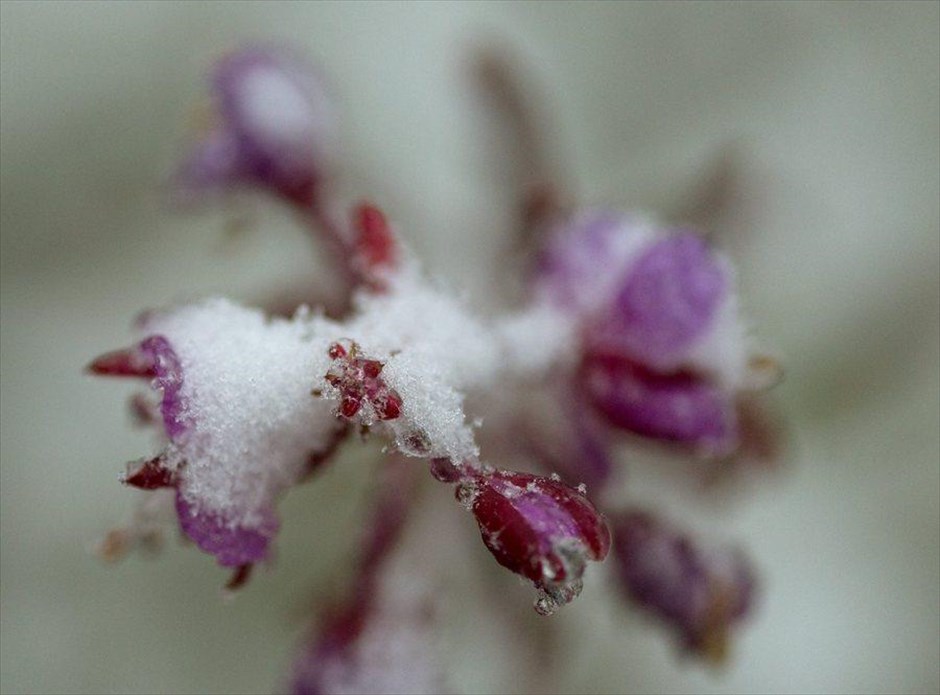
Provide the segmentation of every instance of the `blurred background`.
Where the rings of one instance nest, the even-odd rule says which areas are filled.
[[[582,201],[670,212],[705,194],[717,175],[727,204],[713,222],[739,267],[744,305],[757,335],[784,358],[788,377],[777,393],[794,433],[789,462],[742,497],[702,512],[750,549],[764,577],[765,594],[756,619],[740,635],[733,664],[718,674],[678,660],[664,632],[609,602],[601,582],[553,619],[563,637],[557,692],[939,692],[940,641],[940,3],[469,3],[3,3],[0,7],[0,95],[2,446],[0,454],[0,689],[4,692],[269,692],[280,687],[311,596],[334,587],[333,567],[348,557],[364,470],[353,457],[287,498],[276,571],[262,572],[232,604],[218,596],[225,575],[204,555],[171,542],[157,560],[133,556],[117,566],[105,566],[91,553],[97,539],[132,510],[133,495],[117,483],[125,462],[150,451],[150,436],[130,427],[123,406],[131,387],[82,375],[89,358],[130,341],[129,321],[142,308],[219,292],[251,303],[311,280],[317,254],[285,213],[259,205],[182,217],[166,209],[158,186],[176,157],[212,59],[247,38],[285,39],[311,54],[332,82],[343,106],[344,189],[382,202],[431,270],[471,296],[484,297],[514,212],[493,120],[469,78],[468,60],[482,44],[507,47],[542,94],[551,160]],[[454,666],[460,686],[470,691],[513,691],[513,663],[486,633],[487,611],[469,598],[451,627],[467,656]]]

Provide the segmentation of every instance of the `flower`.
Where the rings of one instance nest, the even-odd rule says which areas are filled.
[[[730,264],[709,248],[705,240],[695,234],[662,229],[645,220],[602,210],[582,212],[559,224],[545,244],[535,270],[533,285],[537,300],[556,306],[578,325],[581,335],[582,355],[577,384],[588,403],[614,427],[655,439],[683,444],[707,455],[727,455],[738,447],[736,396],[745,379],[748,345],[738,313]]]
[[[643,511],[632,511],[613,516],[611,523],[614,533],[613,549],[618,585],[624,596],[637,606],[665,622],[677,633],[683,650],[715,663],[721,663],[726,659],[730,631],[752,611],[757,576],[750,564],[739,551],[725,548],[706,548],[651,514]]]
[[[268,320],[260,312],[244,309],[219,299],[192,306],[147,314],[139,329],[149,336],[130,349],[105,356],[91,363],[92,372],[153,377],[152,386],[161,392],[160,408],[167,444],[152,466],[158,466],[168,485],[176,489],[175,507],[183,532],[226,567],[237,567],[265,560],[279,524],[274,506],[285,490],[305,476],[310,457],[336,445],[330,439],[344,426],[331,417],[328,405],[310,396],[311,374],[326,372],[328,357],[309,348],[302,325],[281,319]],[[139,472],[124,481],[132,485],[142,479]]]
[[[411,482],[412,458],[425,459],[433,480],[454,486],[455,497],[475,518],[484,544],[499,564],[536,587],[535,610],[545,617],[579,596],[590,563],[604,561],[613,541],[620,587],[626,596],[673,626],[686,650],[716,660],[723,656],[728,632],[747,614],[754,589],[753,570],[738,554],[704,550],[648,513],[614,512],[613,535],[603,515],[612,501],[617,461],[613,431],[622,430],[712,456],[765,454],[774,434],[745,393],[768,362],[750,358],[729,263],[699,236],[608,210],[587,210],[563,217],[560,194],[529,208],[524,233],[530,243],[547,229],[531,280],[532,297],[510,311],[482,314],[425,274],[384,214],[372,204],[341,205],[322,184],[331,171],[334,142],[332,105],[317,74],[296,57],[279,49],[247,48],[220,60],[212,79],[217,121],[183,164],[177,183],[190,194],[245,186],[273,194],[332,247],[331,265],[340,278],[335,312],[300,305],[288,318],[216,298],[147,313],[138,322],[136,344],[94,360],[91,373],[145,379],[159,393],[158,404],[137,396],[131,403],[138,419],[161,429],[159,451],[130,465],[123,483],[146,491],[147,503],[130,528],[110,536],[109,556],[154,538],[161,510],[170,509],[183,533],[233,573],[227,588],[242,587],[255,564],[268,560],[280,526],[277,505],[290,488],[307,480],[333,457],[352,432],[383,439],[385,456],[347,595],[327,603],[295,663],[292,687],[297,693],[441,691],[447,679],[438,654],[433,590],[439,558],[426,544],[410,556],[397,548],[405,520],[420,500]],[[535,464],[548,475],[512,470]],[[432,543],[454,543],[434,528]]]
[[[211,79],[214,121],[203,138],[194,145],[178,171],[176,189],[186,198],[241,186],[259,186],[296,204],[307,205],[313,202],[335,159],[337,117],[332,99],[322,78],[303,58],[281,47],[253,46],[230,53],[218,62]]]
[[[610,547],[610,535],[603,519],[581,490],[576,490],[557,480],[529,474],[506,471],[485,471],[466,475],[457,488],[457,498],[472,511],[478,523],[484,543],[500,564],[530,580],[539,592],[535,607],[540,614],[549,615],[578,596],[582,588],[582,577],[588,561],[603,561]]]

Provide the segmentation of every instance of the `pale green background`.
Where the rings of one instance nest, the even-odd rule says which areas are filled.
[[[129,341],[128,322],[138,309],[217,291],[250,301],[309,276],[314,256],[285,215],[262,211],[259,231],[228,239],[221,214],[178,219],[161,208],[155,185],[167,168],[210,59],[245,36],[288,38],[317,58],[343,98],[348,190],[382,200],[429,266],[479,296],[488,284],[486,267],[508,225],[509,194],[485,114],[478,110],[461,62],[479,36],[515,45],[548,95],[556,130],[556,150],[585,199],[656,209],[673,205],[729,141],[745,153],[741,195],[751,203],[750,230],[733,230],[746,306],[758,333],[785,356],[789,377],[779,394],[795,426],[795,453],[788,471],[715,516],[721,528],[750,545],[766,579],[766,595],[759,616],[741,638],[734,667],[719,677],[677,662],[662,632],[612,606],[597,580],[578,603],[553,619],[566,635],[557,690],[573,692],[938,692],[940,640],[940,411],[940,307],[939,4],[378,4],[4,3],[2,11],[2,169],[2,578],[0,582],[0,687],[5,692],[265,692],[278,687],[312,586],[325,588],[352,541],[360,463],[354,460],[288,499],[277,571],[261,575],[233,605],[219,601],[220,571],[196,551],[171,547],[160,559],[103,567],[87,553],[97,536],[129,511],[131,497],[117,482],[122,462],[148,452],[148,437],[129,428],[121,406],[129,388],[80,374],[89,357]],[[457,678],[470,690],[512,690],[512,663],[486,635],[485,616],[468,597],[456,639],[463,642]],[[490,562],[482,549],[468,563]]]

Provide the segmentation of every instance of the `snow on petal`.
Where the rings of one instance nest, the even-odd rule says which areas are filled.
[[[212,519],[211,525],[247,530],[271,528],[271,507],[279,495],[303,475],[308,456],[328,444],[338,425],[326,405],[309,393],[315,375],[326,371],[327,357],[319,348],[323,343],[312,338],[307,324],[279,319],[267,319],[261,312],[240,307],[223,300],[210,301],[148,316],[143,330],[159,335],[143,342],[178,359],[177,379],[156,381],[163,389],[163,409],[167,432],[171,439],[164,459],[179,470],[179,495],[192,515],[201,520]],[[185,417],[186,427],[178,425]]]

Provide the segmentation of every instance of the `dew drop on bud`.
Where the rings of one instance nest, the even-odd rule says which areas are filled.
[[[456,493],[456,497],[459,503],[467,509],[472,510],[474,503],[478,496],[479,491],[475,483],[469,481],[460,484],[457,488]]]

